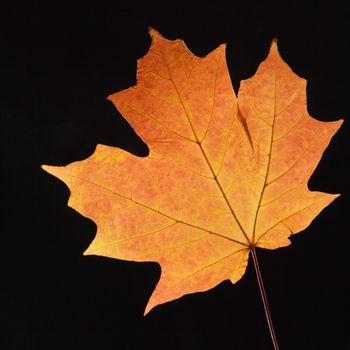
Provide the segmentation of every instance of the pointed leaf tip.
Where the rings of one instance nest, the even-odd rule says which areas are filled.
[[[270,46],[269,53],[268,52],[268,57],[273,57],[278,58],[283,60],[280,54],[278,47],[278,40],[276,37],[272,39]]]
[[[271,42],[270,47],[269,53],[270,51],[270,53],[275,52],[279,52],[278,49],[278,39],[275,37],[274,37]]]
[[[156,306],[152,304],[152,305],[148,302],[145,308],[143,316],[144,316],[148,315],[151,310]]]
[[[221,50],[225,51],[227,46],[227,42],[223,42],[225,43],[220,44],[218,48]]]
[[[161,35],[156,29],[152,27],[148,27],[148,31],[152,39],[153,39],[156,37],[162,36]]]

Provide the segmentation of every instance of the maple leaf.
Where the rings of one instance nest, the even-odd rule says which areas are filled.
[[[296,76],[279,55],[276,41],[272,42],[269,54],[252,78],[242,81],[237,99],[232,87],[225,59],[225,45],[220,46],[205,57],[199,58],[192,54],[181,40],[168,40],[152,29],[150,33],[153,39],[148,54],[138,61],[136,86],[108,97],[149,147],[149,155],[142,159],[119,149],[99,144],[91,157],[64,167],[42,166],[45,170],[61,179],[69,186],[71,193],[68,204],[97,223],[97,235],[85,253],[136,261],[156,261],[162,266],[161,278],[148,303],[145,314],[157,305],[180,297],[185,294],[208,290],[224,280],[238,281],[245,272],[250,251],[255,247],[272,249],[290,245],[288,237],[306,228],[322,209],[339,196],[309,190],[307,183],[323,152],[343,121],[321,122],[308,115],[306,101],[306,81]]]

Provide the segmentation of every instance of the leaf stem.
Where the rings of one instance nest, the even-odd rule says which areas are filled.
[[[260,269],[258,262],[258,260],[254,244],[251,248],[252,255],[256,274],[263,303],[266,317],[271,337],[273,344],[275,350],[279,350],[279,346],[278,345],[276,336],[273,325],[267,297]]]

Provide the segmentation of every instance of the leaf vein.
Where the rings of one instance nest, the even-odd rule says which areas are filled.
[[[211,263],[206,265],[199,269],[189,274],[182,278],[174,284],[166,289],[163,293],[174,288],[181,283],[186,280],[192,277],[202,271],[223,261],[240,252],[248,250],[246,249],[248,248],[244,248],[237,250],[223,257],[222,258]]]
[[[149,210],[157,213],[172,220],[178,222],[176,223],[181,223],[190,227],[198,229],[207,232],[211,234],[242,245],[247,247],[247,244],[242,242],[226,236],[203,228],[184,221],[174,218],[169,215],[155,209],[146,205],[145,204],[135,200],[112,190],[100,184],[96,183],[84,178],[71,174],[66,173],[65,175],[66,175],[79,178],[83,180],[99,187],[116,195],[120,196],[120,197],[131,201],[136,204],[141,206]]]
[[[276,223],[268,229],[263,233],[260,236],[256,244],[258,244],[258,243],[262,237],[268,233],[271,229],[275,228],[278,224],[283,223],[284,225],[284,222],[283,221],[303,211],[316,204],[320,203],[324,201],[326,201],[326,199],[322,199],[322,200],[317,201],[310,204],[300,209],[299,209],[295,212],[289,215]]]

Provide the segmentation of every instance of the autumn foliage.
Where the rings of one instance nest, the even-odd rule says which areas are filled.
[[[245,272],[250,251],[253,246],[272,249],[290,245],[288,237],[305,229],[324,207],[331,203],[338,195],[308,190],[307,184],[323,153],[342,121],[322,122],[311,117],[307,112],[306,97],[306,81],[297,76],[279,56],[276,40],[272,42],[268,57],[261,63],[254,77],[241,82],[238,98],[233,90],[225,59],[225,45],[220,46],[202,59],[193,55],[181,40],[167,40],[151,29],[152,43],[147,55],[138,61],[137,85],[108,97],[149,147],[149,156],[141,158],[116,148],[98,145],[93,155],[87,159],[62,167],[44,166],[45,170],[61,179],[69,186],[71,193],[69,205],[96,222],[98,228],[96,237],[85,253],[136,261],[156,261],[162,266],[161,278],[146,307],[146,314],[156,305],[181,297],[185,294],[208,290],[224,280],[238,281]]]

